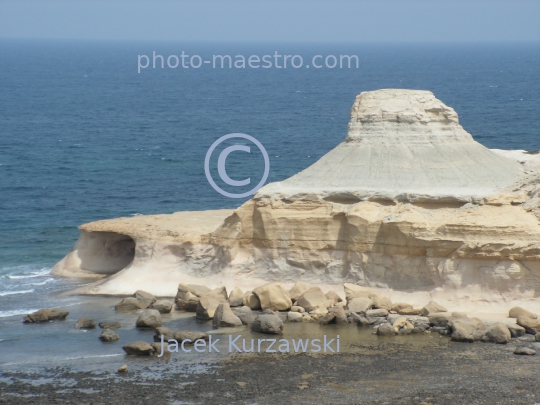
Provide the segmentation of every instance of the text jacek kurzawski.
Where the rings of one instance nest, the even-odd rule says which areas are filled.
[[[335,338],[330,339],[325,335],[320,339],[288,339],[282,338],[246,339],[239,335],[228,335],[228,339],[218,338],[214,338],[213,335],[209,335],[208,340],[202,339],[198,339],[193,342],[189,339],[184,340],[180,342],[174,339],[167,340],[168,345],[165,347],[165,337],[161,334],[161,353],[157,356],[160,357],[166,352],[173,353],[183,352],[188,353],[194,352],[203,353],[222,352],[215,346],[223,339],[227,345],[228,353],[255,353],[304,353],[308,352],[315,353],[335,353],[340,351],[340,338],[338,334]]]

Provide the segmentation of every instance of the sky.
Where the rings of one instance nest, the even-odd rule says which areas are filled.
[[[0,38],[115,40],[129,40],[287,42],[471,42],[540,41],[540,0],[451,0],[326,0],[217,0],[129,1],[121,0],[95,1],[0,0]]]

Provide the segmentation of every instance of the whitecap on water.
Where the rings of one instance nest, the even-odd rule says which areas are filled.
[[[8,274],[5,276],[9,279],[16,279],[33,278],[45,276],[50,274],[50,269],[46,268],[42,268],[41,270],[28,272],[27,273],[17,274],[16,273]]]
[[[25,309],[23,310],[16,310],[0,311],[0,318],[10,317],[12,316],[25,315],[38,311],[38,309]]]
[[[0,296],[5,296],[9,295],[22,294],[31,293],[35,291],[34,289],[29,289],[31,290],[12,291],[8,291],[0,292]]]

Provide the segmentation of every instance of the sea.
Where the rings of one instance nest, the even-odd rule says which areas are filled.
[[[235,208],[249,198],[229,198],[217,192],[208,182],[203,162],[211,145],[225,134],[242,133],[257,138],[269,155],[270,168],[267,182],[280,181],[308,167],[345,138],[351,105],[359,92],[387,88],[428,89],[459,114],[461,125],[487,148],[540,150],[540,43],[352,44],[124,42],[0,40],[0,365],[47,364],[53,360],[119,356],[118,350],[102,348],[95,336],[66,330],[63,326],[21,325],[22,315],[46,307],[72,308],[72,319],[108,311],[108,320],[127,320],[112,310],[117,298],[66,296],[67,291],[92,281],[85,279],[63,279],[50,276],[50,269],[70,250],[78,237],[78,225],[99,219],[190,210]],[[299,55],[305,63],[301,67],[283,66],[283,59],[270,68],[201,65],[182,67],[182,51],[190,63],[212,59],[214,55],[230,55],[233,61],[252,56]],[[261,179],[264,171],[261,152],[252,145],[251,153],[232,153],[227,160],[227,173],[234,179]],[[316,55],[318,63],[340,61],[340,55],[356,55],[359,61],[350,67],[307,67]],[[217,175],[217,154],[211,155],[210,173],[220,187],[232,191]],[[132,327],[127,335],[132,339],[139,333]],[[70,336],[60,345],[60,335]]]

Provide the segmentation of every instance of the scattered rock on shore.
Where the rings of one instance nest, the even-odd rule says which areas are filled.
[[[161,340],[161,336],[163,335],[164,342],[174,338],[174,333],[170,328],[161,326],[162,327],[157,327],[155,330],[156,332],[154,336],[154,341],[156,342],[160,342]]]
[[[509,310],[509,317],[512,318],[517,318],[520,316],[526,316],[532,319],[537,319],[537,315],[525,309],[518,306],[515,306]]]
[[[249,291],[244,294],[243,302],[243,306],[246,306],[253,310],[260,310],[261,308],[261,304],[259,299],[258,296],[251,291]]]
[[[124,365],[122,366],[118,369],[119,374],[120,373],[128,372],[128,366],[126,365]]]
[[[447,312],[447,309],[441,305],[433,301],[430,301],[426,306],[421,309],[420,314],[423,316],[428,316],[431,314],[442,312]]]
[[[303,293],[309,289],[308,285],[304,283],[299,281],[293,286],[289,292],[290,296],[293,301],[297,301]]]
[[[235,311],[235,315],[241,320],[244,325],[251,325],[255,320],[255,316],[256,316],[251,309],[247,306],[241,306],[243,307],[239,308]]]
[[[364,297],[358,297],[356,298],[352,298],[348,303],[348,308],[351,312],[358,313],[366,313],[372,306],[372,301],[370,298]]]
[[[134,293],[134,297],[139,301],[142,306],[142,308],[147,308],[151,306],[157,299],[154,295],[149,293],[142,290],[138,290]]]
[[[221,303],[219,299],[215,296],[206,295],[199,298],[199,300],[196,311],[196,315],[197,319],[204,320],[208,320],[213,319],[216,310]]]
[[[149,308],[151,309],[155,309],[157,310],[162,314],[170,313],[172,311],[173,303],[172,301],[164,299],[158,299],[160,300],[156,300],[153,304],[151,304]]]
[[[534,334],[532,335],[539,334],[540,332],[540,320],[531,318],[527,316],[521,315],[517,317],[517,324],[521,326],[529,333]]]
[[[262,310],[271,309],[271,310],[280,311],[288,310],[292,305],[292,301],[289,293],[280,282],[272,282],[256,288],[252,291],[259,299]]]
[[[69,311],[64,310],[57,308],[53,308],[51,309],[42,309],[28,315],[23,318],[23,323],[37,323],[46,322],[52,320],[63,320],[69,315]]]
[[[387,323],[383,323],[378,327],[377,332],[378,335],[383,336],[395,335],[396,334],[396,330],[395,329],[391,324],[386,322]]]
[[[80,318],[76,323],[74,327],[74,328],[79,329],[93,329],[96,327],[97,323],[93,319],[89,318]]]
[[[227,327],[233,327],[242,325],[242,320],[234,314],[230,307],[229,303],[221,303],[217,308],[214,314],[213,320],[213,324],[214,328]]]
[[[486,330],[482,340],[489,342],[500,344],[505,344],[509,342],[511,338],[511,334],[508,328],[504,325],[500,323],[496,323],[491,326]]]
[[[158,310],[152,309],[145,309],[138,318],[136,322],[136,326],[142,328],[154,328],[162,326],[162,322],[161,315]]]
[[[519,347],[515,349],[514,354],[519,355],[536,355],[536,351],[533,349],[526,347]]]
[[[121,324],[118,322],[100,322],[99,325],[100,328],[105,329],[119,329],[121,328]]]
[[[463,342],[473,342],[481,339],[487,326],[483,322],[476,318],[457,318],[452,321],[451,326],[452,333],[450,338],[454,341]]]
[[[180,343],[186,340],[187,340],[191,341],[188,343],[193,343],[197,340],[202,339],[208,341],[208,336],[206,333],[199,331],[179,330],[181,331],[176,331],[174,334],[174,339],[178,341]]]
[[[272,313],[263,313],[258,315],[257,315],[251,327],[253,331],[262,333],[271,334],[281,334],[283,330],[284,325],[280,317]]]
[[[117,340],[120,338],[118,334],[112,330],[110,329],[104,329],[99,337],[100,340],[104,342],[112,342]]]
[[[146,342],[142,341],[136,341],[123,346],[123,350],[129,355],[151,355],[154,350],[150,344]]]
[[[236,287],[230,292],[229,297],[229,303],[231,307],[237,307],[242,306],[243,302],[243,296],[244,294],[240,288]]]

